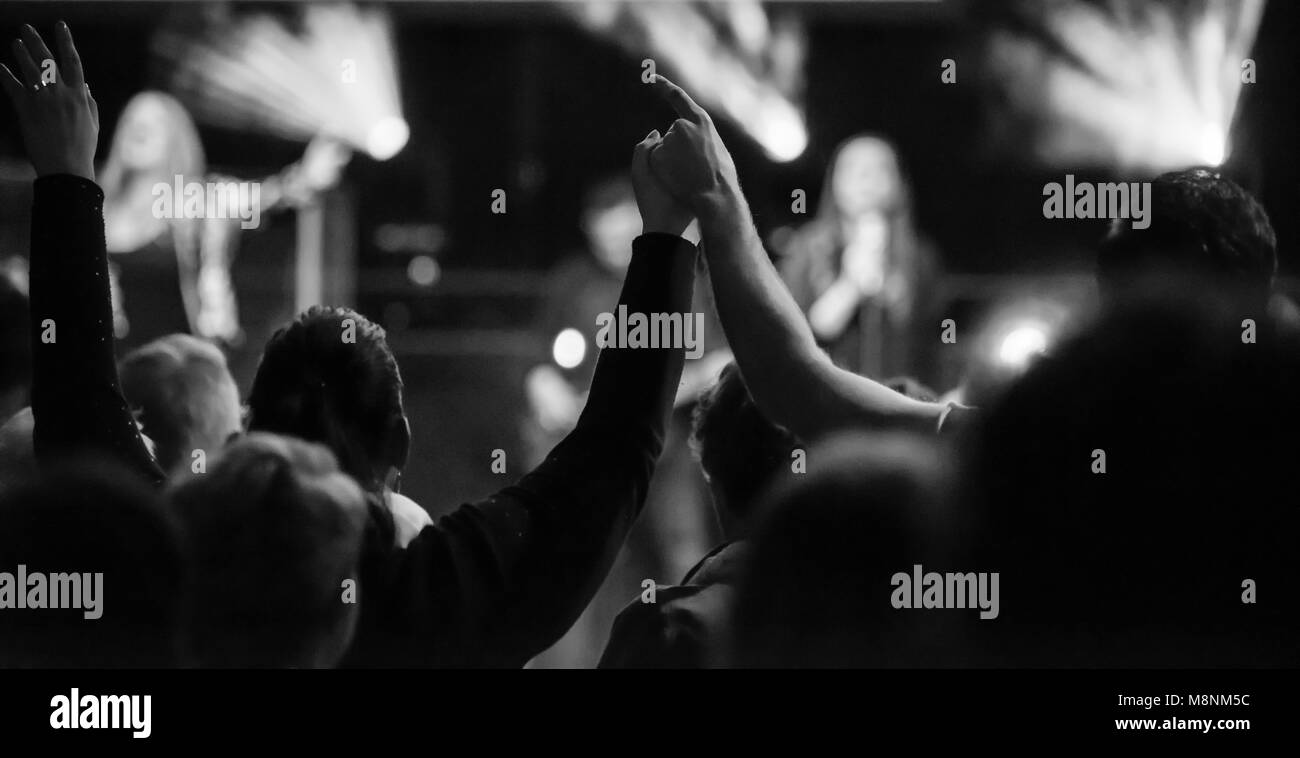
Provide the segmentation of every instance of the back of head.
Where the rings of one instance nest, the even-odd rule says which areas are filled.
[[[363,493],[347,475],[339,471],[331,453],[321,446],[271,434],[252,433],[233,442],[208,463],[208,472],[179,478],[169,488],[170,503],[183,528],[193,567],[193,599],[188,636],[192,654],[200,665],[247,667],[323,667],[333,665],[347,648],[355,621],[355,591],[350,602],[345,594],[345,580],[355,580],[366,513]]]
[[[693,415],[692,443],[713,493],[715,505],[738,523],[747,520],[762,492],[775,479],[791,473],[792,453],[799,444],[790,433],[769,421],[758,408],[748,390],[736,364],[730,363],[723,369],[716,383],[700,398]]]
[[[328,446],[342,469],[369,491],[381,490],[387,468],[404,466],[408,439],[402,401],[402,383],[396,360],[387,344],[384,330],[353,310],[315,306],[298,317],[291,325],[276,332],[266,345],[249,397],[249,429],[293,436]]]
[[[220,448],[230,436],[240,430],[240,405],[237,387],[220,350],[208,342],[183,334],[173,334],[153,341],[130,352],[120,362],[119,371],[123,392],[131,406],[140,410],[140,420],[144,433],[155,442],[159,463],[167,470],[190,460],[194,450],[213,452]]]
[[[1295,649],[1286,630],[1292,604],[1242,602],[1247,578],[1286,596],[1296,592],[1295,529],[1292,440],[1300,409],[1294,397],[1300,352],[1264,338],[1251,344],[1215,305],[1184,300],[1133,303],[1108,315],[1052,356],[1041,361],[991,409],[972,445],[968,485],[988,533],[978,540],[1007,571],[1002,637],[990,640],[1008,664],[1111,666],[1295,664]]]
[[[1262,206],[1245,189],[1213,170],[1195,168],[1163,174],[1152,181],[1148,228],[1136,229],[1129,220],[1116,220],[1100,248],[1097,261],[1099,286],[1109,299],[1174,275],[1208,291],[1218,292],[1263,314],[1277,266],[1275,233]]]
[[[730,664],[763,667],[890,667],[952,663],[962,652],[954,631],[971,620],[963,616],[912,613],[892,607],[893,577],[918,565],[940,571],[957,569],[950,535],[960,532],[959,520],[946,501],[947,473],[943,450],[930,439],[896,434],[858,434],[831,438],[808,452],[808,473],[773,490],[764,502],[761,524],[753,538],[748,569],[737,599]]]
[[[75,466],[53,469],[35,481],[7,491],[0,498],[0,636],[0,666],[39,667],[165,667],[179,664],[179,631],[185,583],[185,566],[177,527],[154,490],[125,471],[100,464],[82,462]]]

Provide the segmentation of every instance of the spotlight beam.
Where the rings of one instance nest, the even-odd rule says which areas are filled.
[[[1022,3],[1015,6],[1018,24],[997,28],[986,42],[992,80],[1015,112],[1028,117],[1036,132],[1032,148],[1040,160],[1052,165],[1100,165],[1152,173],[1199,164],[1217,164],[1226,159],[1230,146],[1227,142],[1242,84],[1242,65],[1257,32],[1263,8],[1263,0],[1205,0],[1193,4],[1115,0],[1102,4],[1068,0],[1046,4]]]
[[[305,141],[323,133],[381,160],[389,159],[403,148],[410,133],[402,114],[390,23],[382,8],[359,9],[351,5],[311,5],[302,8],[302,32],[293,33],[272,15],[257,14],[215,22],[196,35],[161,34],[155,42],[155,52],[172,65],[171,87],[203,123]]]
[[[809,140],[803,112],[775,82],[797,80],[793,73],[802,62],[802,40],[793,26],[767,27],[765,13],[755,0],[734,0],[745,8],[726,8],[727,36],[691,2],[645,2],[613,3],[603,0],[584,2],[561,2],[558,6],[591,33],[614,39],[620,46],[639,57],[648,53],[699,100],[740,127],[773,159],[782,162],[793,160],[803,153]],[[773,50],[770,72],[762,70],[763,62],[756,58],[755,49]]]

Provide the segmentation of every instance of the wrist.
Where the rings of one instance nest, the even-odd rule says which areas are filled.
[[[660,233],[675,236],[681,236],[688,223],[675,222],[663,219],[643,218],[642,230],[642,234]]]
[[[36,168],[37,178],[47,176],[63,174],[80,177],[95,182],[93,164],[89,163],[67,162],[58,162],[44,165]]]
[[[729,182],[721,182],[713,188],[697,193],[691,198],[691,204],[698,218],[713,218],[720,215],[729,214],[745,207],[745,200],[739,187]]]

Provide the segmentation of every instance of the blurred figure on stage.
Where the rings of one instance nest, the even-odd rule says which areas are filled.
[[[710,286],[698,276],[692,310],[705,313],[703,356],[686,361],[666,442],[641,515],[608,578],[584,614],[564,638],[530,665],[545,668],[592,668],[597,664],[615,616],[644,578],[675,581],[718,539],[719,528],[709,503],[707,486],[693,461],[689,446],[691,411],[699,394],[710,387],[730,358],[708,294]],[[535,466],[573,428],[584,405],[600,347],[595,342],[597,315],[615,308],[630,259],[631,241],[641,233],[641,219],[629,178],[616,174],[593,185],[584,196],[581,223],[589,250],[578,250],[559,261],[548,275],[537,323],[539,327],[538,343],[548,356],[527,374],[525,390],[529,413],[523,420],[521,435],[528,453],[527,466]]]
[[[114,308],[114,330],[121,350],[131,349],[171,333],[188,333],[228,345],[239,345],[242,335],[230,269],[237,246],[240,218],[185,218],[186,213],[173,213],[170,218],[154,213],[157,185],[240,181],[208,173],[205,155],[195,124],[182,104],[168,93],[147,90],[134,96],[125,107],[111,141],[108,160],[97,176],[105,194],[106,241],[109,249]],[[310,143],[302,159],[275,175],[260,179],[259,214],[288,206],[299,207],[333,185],[350,156],[348,148],[323,136]]]
[[[883,138],[859,134],[838,146],[828,169],[815,218],[791,234],[782,248],[781,275],[807,317],[814,333],[836,364],[860,374],[873,377],[919,373],[921,359],[915,327],[928,327],[933,283],[938,276],[936,256],[914,227],[909,193],[895,148]]]

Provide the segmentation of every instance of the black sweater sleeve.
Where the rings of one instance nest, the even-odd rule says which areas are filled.
[[[480,502],[465,505],[422,531],[405,549],[390,553],[381,569],[363,569],[361,623],[349,663],[360,665],[520,666],[558,640],[577,619],[605,577],[645,499],[654,466],[664,444],[665,426],[683,365],[684,351],[679,348],[606,348],[600,353],[586,406],[574,431],[556,446],[545,461],[515,484]],[[620,300],[629,313],[680,313],[689,318],[696,248],[685,240],[664,233],[638,237]]]
[[[102,190],[91,180],[71,175],[50,175],[35,180],[31,233],[30,294],[33,371],[32,404],[34,419],[34,449],[42,465],[69,456],[89,455],[112,458],[156,485],[165,477],[148,450],[119,387],[114,353],[112,312],[104,230]]]

